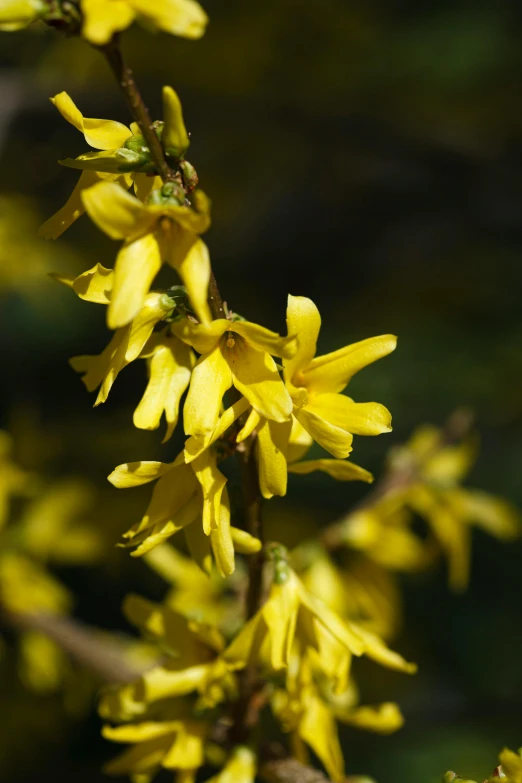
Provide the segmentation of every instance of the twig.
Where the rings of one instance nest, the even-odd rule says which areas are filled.
[[[125,661],[123,646],[116,641],[102,638],[98,631],[69,617],[48,613],[28,613],[8,611],[4,610],[1,616],[12,626],[22,631],[34,631],[42,633],[93,673],[102,681],[110,683],[127,683],[137,680],[143,673],[143,669],[134,668]]]
[[[456,442],[466,435],[471,429],[474,419],[472,412],[466,409],[458,409],[450,415],[443,428],[439,439],[431,452],[427,453],[421,463],[412,461],[406,465],[392,465],[369,493],[360,501],[351,508],[349,514],[362,509],[372,507],[389,494],[408,487],[416,481],[424,464],[443,448]],[[329,549],[336,549],[343,545],[344,537],[344,522],[346,517],[328,526],[322,535],[321,540],[325,547]]]
[[[285,758],[278,760],[271,761],[262,765],[259,771],[260,777],[269,783],[330,783],[330,779],[318,770],[304,765],[292,758]]]

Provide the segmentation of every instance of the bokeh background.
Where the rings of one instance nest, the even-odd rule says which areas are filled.
[[[483,451],[469,483],[522,504],[522,111],[521,6],[514,0],[416,0],[267,0],[263,2],[206,0],[211,22],[206,38],[195,44],[133,28],[123,44],[155,117],[160,115],[160,85],[170,82],[181,94],[192,141],[189,158],[197,167],[203,188],[213,198],[213,226],[207,237],[223,295],[235,310],[276,330],[283,329],[286,293],[312,296],[322,312],[321,352],[385,331],[400,335],[398,352],[357,376],[350,390],[355,399],[383,401],[394,414],[394,434],[355,442],[354,459],[379,474],[388,447],[405,439],[419,422],[441,423],[457,405],[475,410]],[[145,366],[135,361],[119,378],[106,405],[97,408],[66,360],[75,354],[99,352],[107,341],[103,309],[84,303],[46,276],[49,271],[78,273],[99,261],[110,267],[117,247],[84,218],[53,245],[36,238],[37,226],[66,200],[77,176],[56,163],[85,151],[84,139],[57,114],[47,97],[66,89],[86,115],[128,121],[125,106],[101,58],[83,42],[36,28],[21,34],[0,34],[0,76],[0,424],[15,437],[17,461],[50,477],[81,476],[92,482],[98,498],[91,522],[101,528],[112,553],[101,567],[61,570],[60,577],[77,593],[76,616],[108,630],[125,629],[119,606],[128,589],[159,599],[164,588],[145,567],[111,545],[136,517],[140,497],[111,489],[104,480],[114,465],[131,459],[171,459],[179,444],[159,445],[160,436],[132,429],[131,416],[143,388]],[[433,783],[448,767],[480,780],[490,772],[500,747],[522,745],[522,544],[502,545],[476,532],[470,590],[460,597],[449,594],[444,571],[404,579],[406,629],[395,646],[419,663],[420,675],[411,679],[358,666],[365,702],[397,698],[408,720],[399,734],[384,738],[343,729],[349,773],[369,773],[382,783]],[[1,660],[0,779],[14,783],[103,781],[99,765],[115,751],[100,740],[96,712],[79,721],[65,711],[60,696],[37,697],[24,691],[17,678],[11,631],[5,629]],[[269,524],[288,514],[289,537],[335,519],[365,492],[313,476],[293,485],[286,501],[273,501]]]

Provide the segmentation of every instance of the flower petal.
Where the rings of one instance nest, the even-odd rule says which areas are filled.
[[[145,205],[115,182],[111,182],[104,180],[82,192],[82,200],[86,211],[99,228],[113,239],[131,239],[142,235],[152,228],[156,221],[156,215],[148,209]]]
[[[110,296],[113,285],[114,272],[98,263],[92,268],[75,278],[73,282],[72,287],[76,294],[82,299],[93,303],[110,304]]]
[[[312,411],[307,408],[302,408],[294,410],[294,415],[302,426],[312,437],[317,442],[337,459],[344,459],[351,453],[353,437],[350,433],[331,424]]]
[[[296,333],[283,337],[263,327],[253,323],[245,321],[235,321],[230,330],[240,335],[255,349],[275,356],[289,358],[295,355],[298,343]]]
[[[208,449],[190,464],[201,486],[203,494],[203,529],[206,535],[210,534],[211,530],[216,530],[219,526],[221,518],[221,497],[227,481],[226,477],[221,473],[217,467],[216,454]]]
[[[306,410],[316,414],[333,425],[353,434],[371,436],[391,431],[391,415],[385,407],[378,403],[357,403],[342,394],[326,393],[310,395]]]
[[[138,315],[143,306],[151,285],[162,265],[158,244],[154,235],[149,233],[131,242],[125,243],[119,252],[115,264],[113,286],[111,298],[107,313],[107,321],[109,328],[116,329],[127,324]]]
[[[257,447],[259,483],[262,496],[267,500],[274,496],[285,496],[287,487],[287,467],[286,454],[292,425],[291,421],[279,423],[265,419],[262,425],[257,431]]]
[[[298,728],[299,736],[307,743],[322,762],[330,778],[334,781],[340,782],[344,780],[344,761],[334,717],[330,709],[315,694],[309,698]]]
[[[368,365],[392,352],[396,346],[397,338],[392,335],[384,335],[364,340],[345,347],[331,353],[314,358],[303,373],[303,384],[315,392],[341,392],[357,372]]]
[[[292,412],[293,405],[290,396],[279,375],[274,361],[268,353],[254,349],[243,338],[236,338],[233,347],[225,346],[223,350],[223,354],[230,368],[235,388],[246,397],[259,414],[269,419],[280,422],[289,420]]]
[[[393,702],[387,702],[374,706],[363,706],[350,709],[345,711],[341,710],[335,710],[336,718],[342,722],[366,730],[385,735],[392,733],[401,728],[404,724],[404,718],[398,705]]]
[[[79,218],[83,214],[85,210],[82,199],[82,192],[90,188],[101,181],[101,177],[97,172],[85,171],[81,175],[66,204],[40,226],[38,233],[39,236],[47,240],[56,239]]]
[[[153,190],[161,188],[162,184],[162,180],[161,177],[138,172],[134,176],[134,191],[136,196],[141,202],[145,202]],[[138,126],[137,132],[141,133]]]
[[[219,419],[215,428],[208,434],[204,436],[192,436],[185,442],[185,462],[190,463],[218,439],[222,437],[232,424],[248,409],[249,405],[248,401],[243,396],[226,410]]]
[[[171,327],[174,334],[201,354],[206,354],[213,350],[221,337],[226,331],[230,330],[231,324],[227,319],[216,319],[207,324],[196,324],[184,318],[183,320],[174,322]]]
[[[318,309],[311,299],[305,297],[288,295],[287,328],[289,334],[294,334],[298,336],[298,350],[293,358],[284,360],[285,378],[291,383],[296,374],[307,367],[315,355],[317,341],[321,325],[321,319]]]
[[[117,466],[108,477],[108,481],[114,486],[118,488],[126,488],[140,486],[155,480],[166,474],[172,468],[171,464],[154,461],[137,461],[139,462],[125,463]]]
[[[231,575],[235,569],[235,563],[234,546],[231,533],[230,518],[230,508],[227,490],[224,486],[221,503],[220,514],[220,520],[217,529],[210,532],[210,539],[216,565],[221,576],[225,578]]]
[[[205,435],[214,430],[218,422],[222,399],[224,394],[232,384],[232,374],[228,364],[223,356],[219,344],[209,353],[203,354],[198,361],[193,371],[189,390],[184,407],[184,426],[186,434],[196,436]]]
[[[176,268],[185,286],[194,311],[199,320],[203,324],[208,324],[212,319],[208,304],[208,292],[211,270],[209,251],[205,243],[198,238],[191,246],[188,252]]]
[[[153,4],[148,0],[130,0],[135,11],[155,24],[158,28],[175,35],[192,39],[200,38],[204,34],[208,21],[208,17],[200,5],[196,0],[162,0]]]
[[[335,479],[341,481],[361,480],[371,484],[374,479],[373,475],[368,471],[349,461],[343,460],[319,459],[316,460],[309,460],[292,464],[288,466],[288,471],[295,474],[307,475],[315,471],[321,471],[326,473]]]
[[[82,133],[90,146],[100,150],[114,150],[123,146],[125,142],[131,135],[130,129],[117,121],[89,118],[85,118],[67,93],[61,92],[50,99],[65,119]]]
[[[144,394],[134,413],[133,422],[137,428],[152,430],[158,428],[164,412],[168,426],[163,443],[170,438],[177,424],[180,400],[190,381],[191,371],[195,361],[194,355],[190,348],[174,337],[164,339],[159,343],[155,345],[152,356],[148,361],[149,367],[149,381]]]
[[[134,21],[135,12],[127,0],[113,0],[109,3],[105,0],[81,0],[81,7],[84,21],[81,35],[91,43],[100,46],[108,43],[114,34],[127,28]]]

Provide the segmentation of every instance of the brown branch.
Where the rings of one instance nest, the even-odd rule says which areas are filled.
[[[9,625],[20,631],[32,631],[42,633],[57,644],[58,646],[104,682],[111,683],[128,683],[138,679],[144,671],[133,667],[125,661],[123,645],[114,640],[103,638],[98,631],[69,617],[48,613],[31,613],[15,612],[4,610],[1,616]]]
[[[468,434],[473,424],[474,416],[468,409],[457,409],[450,415],[443,428],[439,439],[432,451],[426,454],[422,462],[412,462],[406,465],[392,465],[389,469],[366,496],[351,508],[349,514],[365,508],[371,508],[386,496],[401,489],[405,489],[418,480],[423,465],[443,448],[456,442]],[[343,519],[328,526],[322,535],[321,540],[325,547],[329,549],[336,549],[343,545],[343,535],[345,514]]]
[[[159,174],[164,182],[179,180],[178,176],[169,165],[165,156],[163,148],[157,135],[148,110],[131,70],[124,59],[118,34],[109,43],[98,48],[104,55],[117,81],[124,96],[131,114],[138,124],[149,149]],[[208,297],[210,310],[214,319],[225,317],[225,313],[223,303],[214,274],[211,272]],[[191,189],[184,188],[186,193]]]
[[[292,758],[286,758],[267,762],[260,767],[259,774],[261,778],[269,783],[330,783],[330,779],[324,775],[321,771],[304,765]]]

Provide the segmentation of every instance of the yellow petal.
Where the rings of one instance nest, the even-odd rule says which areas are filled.
[[[207,665],[200,664],[177,670],[168,669],[162,666],[156,666],[141,676],[140,685],[143,689],[143,697],[146,701],[150,702],[165,698],[170,698],[188,694],[199,688],[204,682],[207,675]]]
[[[142,202],[146,202],[152,191],[161,188],[162,184],[162,180],[161,177],[138,172],[134,176],[134,189],[136,197]],[[141,134],[141,131],[138,126],[133,133]]]
[[[447,498],[458,511],[459,515],[465,517],[467,521],[478,526],[490,534],[504,541],[512,540],[520,536],[522,532],[521,518],[517,508],[506,501],[479,490],[456,489],[448,492]]]
[[[231,535],[235,551],[245,555],[257,553],[262,549],[262,542],[250,534],[246,531],[231,526]]]
[[[295,578],[292,573],[288,580],[282,585],[273,584],[270,593],[269,599],[265,604],[262,610],[262,616],[268,630],[269,655],[272,668],[276,671],[287,668],[295,635],[299,605],[299,596]]]
[[[164,31],[175,35],[192,39],[200,38],[204,33],[209,18],[196,0],[162,0],[153,4],[148,0],[130,0],[135,11]]]
[[[144,234],[156,223],[156,215],[137,199],[115,182],[101,181],[81,193],[82,199],[86,211],[99,228],[114,239],[132,239]]]
[[[212,320],[208,304],[208,289],[211,271],[210,259],[207,245],[198,238],[191,246],[188,252],[176,268],[185,286],[194,311],[199,320],[203,324],[207,324]]]
[[[37,0],[3,0],[0,4],[0,29],[7,31],[14,31],[26,27],[42,13],[46,11],[45,4]]]
[[[100,46],[106,44],[110,41],[114,34],[128,27],[134,21],[135,12],[127,0],[112,0],[108,4],[106,0],[81,0],[81,8],[83,15],[82,35],[91,43]]]
[[[344,711],[339,709],[335,711],[336,718],[346,724],[352,725],[358,728],[384,735],[390,734],[401,728],[404,724],[404,719],[399,707],[396,703],[390,702],[386,702],[375,706],[363,706]]]
[[[188,550],[192,561],[197,564],[203,573],[208,577],[212,571],[212,558],[210,542],[210,537],[205,534],[202,527],[201,521],[198,519],[184,528],[184,532]]]
[[[177,94],[173,88],[165,85],[162,92],[163,104],[163,113],[164,123],[162,135],[162,144],[165,150],[176,158],[181,158],[189,146],[190,142],[184,123],[181,103]]]
[[[180,400],[190,381],[191,371],[195,361],[194,356],[190,348],[175,338],[164,338],[161,343],[156,345],[152,356],[149,360],[149,381],[142,399],[134,412],[133,423],[137,428],[153,430],[159,426],[161,418],[164,412],[168,426],[164,442],[170,438],[177,424]]]
[[[505,747],[499,755],[499,760],[502,767],[502,771],[507,777],[509,783],[522,783],[522,759],[521,755]]]
[[[289,463],[292,463],[303,458],[310,448],[313,442],[313,438],[311,436],[304,428],[294,415],[292,418],[292,428],[289,441],[287,459]]]
[[[232,324],[231,331],[242,336],[250,345],[258,351],[267,353],[275,356],[289,358],[295,355],[298,343],[296,333],[292,334],[286,337],[283,337],[263,327],[253,323],[245,321],[237,321]]]
[[[288,466],[288,471],[292,473],[303,475],[307,475],[315,471],[321,471],[326,473],[335,479],[341,481],[361,480],[371,484],[374,479],[373,475],[368,471],[349,461],[343,460],[317,459],[292,464]]]
[[[225,333],[231,329],[231,322],[226,319],[216,319],[207,324],[196,324],[186,319],[172,323],[172,330],[176,336],[194,348],[198,353],[203,354],[209,353],[218,343],[220,339]]]
[[[302,408],[294,411],[294,415],[302,426],[312,437],[317,442],[337,459],[344,459],[352,452],[352,435],[344,430],[331,424],[312,411],[310,411],[306,408]]]
[[[325,355],[314,358],[303,373],[303,384],[316,392],[341,392],[357,372],[375,361],[389,354],[395,349],[397,340],[394,335],[384,335],[367,339]]]
[[[254,408],[252,408],[244,425],[236,437],[236,443],[239,443],[247,439],[251,435],[261,422],[261,417]]]
[[[189,390],[184,407],[184,426],[186,434],[197,436],[208,434],[214,430],[218,422],[222,399],[224,394],[232,385],[232,374],[228,365],[221,352],[220,345],[216,346],[210,353],[201,355],[193,371]]]
[[[179,768],[192,770],[200,767],[204,763],[203,742],[206,729],[204,724],[200,724],[195,721],[186,721],[180,722],[180,729],[173,745],[163,759],[162,766],[168,769],[174,769]]]
[[[378,403],[356,403],[344,395],[332,393],[312,394],[305,408],[333,425],[353,434],[371,436],[391,431],[391,415],[385,407]]]
[[[112,291],[114,274],[113,271],[104,267],[99,263],[92,268],[74,279],[72,287],[75,292],[80,298],[94,303],[109,304],[111,291]]]
[[[226,410],[219,419],[217,425],[211,432],[204,436],[193,436],[188,439],[185,444],[185,461],[189,463],[201,454],[205,450],[217,440],[222,437],[232,424],[248,409],[249,405],[248,401],[243,396]]]
[[[153,461],[139,461],[137,462],[125,463],[116,467],[108,477],[108,481],[114,486],[118,488],[126,488],[140,486],[155,480],[159,478],[172,469],[172,464]]]
[[[245,397],[261,416],[276,421],[281,422],[290,420],[293,406],[290,396],[279,375],[274,361],[268,353],[254,349],[243,338],[236,338],[233,347],[229,347],[228,343],[222,348],[224,356],[231,370],[233,383],[236,389]]]
[[[292,358],[284,361],[285,377],[291,383],[299,372],[308,366],[316,353],[316,345],[321,325],[321,319],[318,309],[311,299],[305,297],[288,295],[287,328],[289,334],[294,334],[298,336],[298,349],[296,355]],[[296,380],[296,385],[300,384]]]
[[[339,741],[335,720],[329,708],[316,695],[309,699],[302,719],[298,729],[300,737],[312,748],[323,764],[331,779],[340,783],[344,780],[344,761]]]
[[[389,649],[380,637],[359,625],[352,623],[352,628],[354,628],[363,641],[364,645],[364,654],[373,660],[388,668],[406,673],[413,674],[418,670],[416,664],[407,662],[404,658],[397,653]]]
[[[260,490],[264,499],[269,499],[274,496],[285,496],[287,487],[287,465],[286,456],[289,438],[292,426],[291,421],[279,423],[265,419],[262,425],[257,431],[257,442],[256,450],[258,458],[258,469]]]
[[[39,229],[38,235],[45,239],[56,239],[79,218],[83,214],[85,210],[82,199],[82,192],[87,189],[100,182],[101,178],[97,172],[85,171],[81,175],[72,193],[65,205],[49,219],[43,223]]]
[[[128,328],[116,330],[108,345],[100,354],[95,356],[84,355],[73,357],[68,361],[75,371],[82,374],[82,380],[88,391],[92,391],[101,386],[95,405],[105,402],[116,378],[119,373],[126,365],[125,354],[128,342]]]
[[[84,134],[85,139],[90,146],[102,150],[114,150],[124,146],[125,141],[132,135],[129,128],[119,122],[108,120],[84,118],[70,97],[66,92],[62,92],[52,97],[51,101],[67,121]]]
[[[221,576],[225,578],[231,575],[234,571],[235,567],[234,546],[231,533],[230,518],[230,509],[227,490],[224,486],[221,503],[219,524],[216,530],[212,530],[210,534],[211,545],[216,565]]]
[[[152,283],[162,265],[158,244],[154,235],[149,233],[138,239],[124,244],[116,259],[111,300],[107,313],[107,320],[109,328],[116,329],[129,323],[139,312],[143,305]]]
[[[111,726],[105,725],[102,729],[102,736],[114,742],[129,743],[137,743],[144,742],[171,734],[177,731],[179,727],[179,721],[172,721],[158,722],[150,721],[137,724],[118,726]]]
[[[201,486],[203,494],[203,529],[206,535],[209,535],[211,531],[218,528],[221,518],[221,498],[226,482],[225,476],[221,473],[217,467],[216,456],[211,450],[207,450],[190,464]]]

